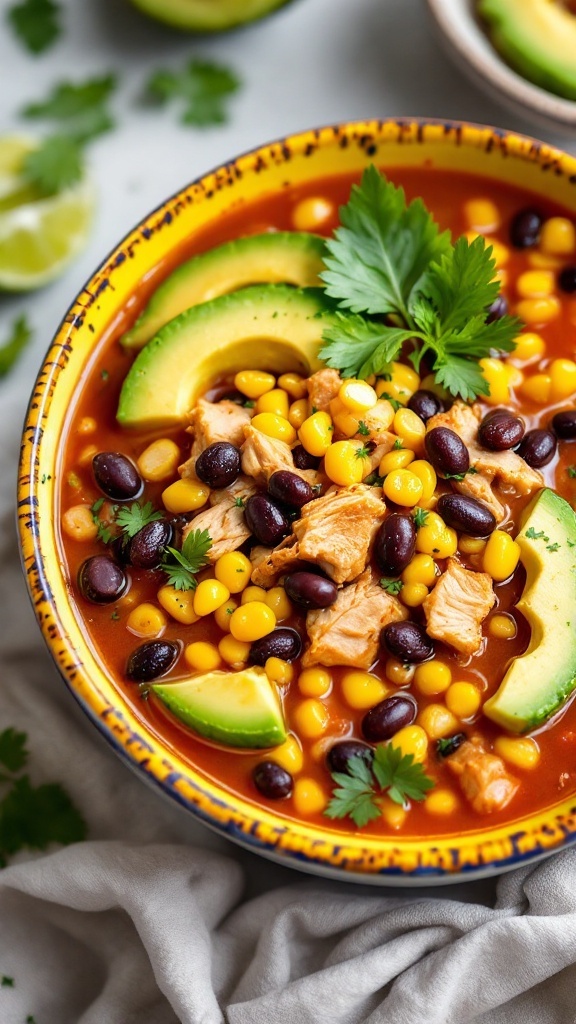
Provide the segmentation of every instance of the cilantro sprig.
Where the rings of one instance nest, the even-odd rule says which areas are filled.
[[[373,762],[369,765],[362,757],[356,756],[348,760],[346,773],[336,772],[331,775],[336,785],[331,800],[324,813],[333,820],[350,817],[357,827],[361,828],[381,815],[379,800],[384,794],[394,802],[404,806],[408,800],[421,801],[435,784],[433,780],[427,776],[421,763],[415,762],[412,754],[405,754],[391,743],[376,745]]]
[[[60,19],[61,15],[61,6],[53,0],[22,0],[8,8],[6,16],[14,32],[25,47],[33,54],[40,54],[53,45],[59,36],[61,31]]]
[[[183,124],[196,127],[207,127],[225,123],[228,119],[226,104],[229,98],[239,90],[241,84],[240,80],[232,70],[224,66],[208,61],[193,59],[181,71],[157,70],[148,81],[147,90],[150,96],[162,104],[175,99],[183,101],[184,107],[181,119]]]
[[[154,509],[150,500],[143,505],[138,502],[133,502],[129,505],[111,505],[106,508],[105,518],[102,518],[101,513],[105,502],[105,498],[100,498],[92,505],[90,510],[94,521],[98,528],[97,538],[107,545],[118,536],[123,536],[124,540],[130,540],[147,525],[162,518],[162,512]],[[120,526],[120,534],[116,528]]]
[[[208,531],[193,530],[186,537],[180,551],[172,547],[167,548],[167,554],[160,567],[168,575],[168,583],[178,590],[185,591],[196,588],[197,584],[196,575],[208,560],[207,555],[212,546],[212,540]]]
[[[324,343],[320,353],[326,363],[348,377],[365,377],[387,374],[407,343],[412,347],[408,359],[418,371],[424,356],[431,364],[437,381],[451,393],[468,401],[490,392],[477,361],[495,351],[512,351],[521,321],[507,315],[488,323],[488,310],[497,297],[500,287],[491,248],[481,236],[470,242],[463,236],[452,245],[448,232],[441,232],[420,198],[407,205],[404,191],[385,179],[373,165],[365,171],[359,186],[353,186],[349,203],[340,210],[341,225],[327,244],[326,268],[321,275],[328,296],[336,300],[340,308],[331,318],[323,334]]]

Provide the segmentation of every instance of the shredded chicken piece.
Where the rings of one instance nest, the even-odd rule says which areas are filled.
[[[469,655],[476,653],[482,644],[481,624],[495,603],[492,580],[488,574],[469,570],[463,567],[456,558],[450,558],[446,569],[431,592],[423,603],[423,609],[426,616],[426,628],[429,635],[450,645],[460,652]]]
[[[273,549],[262,545],[255,545],[250,552],[249,557],[253,570],[257,568],[263,560],[269,557]]]
[[[213,563],[223,554],[236,550],[251,536],[251,532],[246,523],[243,508],[236,504],[236,498],[225,494],[221,499],[211,507],[204,510],[187,524],[183,532],[183,541],[192,530],[208,530],[212,541],[212,546],[208,553],[208,560]]]
[[[281,470],[287,470],[303,478],[312,486],[316,486],[322,482],[322,477],[316,470],[301,470],[295,467],[290,447],[286,442],[272,438],[248,424],[245,428],[245,439],[242,445],[242,469],[244,473],[254,479],[257,485],[265,488],[271,475],[275,472]]]
[[[310,409],[314,408],[317,411],[324,411],[328,410],[330,402],[337,397],[341,386],[343,382],[337,370],[329,368],[323,368],[310,376],[306,382],[308,393],[308,403]]]
[[[483,448],[478,443],[478,428],[482,415],[480,405],[469,406],[458,399],[447,412],[438,414],[430,419],[427,424],[428,430],[438,427],[448,427],[460,436],[469,450],[470,463],[477,473],[466,475],[462,481],[454,481],[455,489],[464,494],[482,501],[487,504],[499,523],[504,517],[506,511],[493,488],[509,489],[519,495],[529,495],[542,487],[544,483],[542,474],[530,467],[522,458],[512,451],[493,452]]]
[[[458,778],[464,794],[476,812],[485,814],[505,808],[516,793],[519,785],[518,780],[509,774],[503,760],[499,757],[486,751],[480,738],[474,737],[461,744],[455,752],[446,758],[446,764]]]
[[[236,504],[240,499],[245,504],[248,498],[257,493],[258,490],[253,480],[249,477],[240,474],[234,482],[226,488],[216,489],[211,491],[209,499],[209,504],[213,506],[230,498],[235,500]]]
[[[180,477],[196,479],[195,464],[198,457],[208,446],[219,441],[227,441],[238,447],[244,442],[244,428],[250,423],[251,411],[235,403],[228,400],[212,403],[200,397],[190,415],[191,426],[190,430],[195,434],[189,459],[179,467]]]
[[[340,590],[336,602],[328,608],[308,612],[306,622],[310,645],[306,650],[302,662],[304,666],[319,664],[327,666],[348,665],[367,670],[377,658],[380,632],[385,625],[407,618],[407,611],[396,598],[382,589],[372,576],[370,570],[365,570],[355,582]]]
[[[289,566],[300,560],[316,563],[338,584],[352,581],[363,571],[369,559],[374,536],[386,512],[386,505],[381,499],[379,489],[358,484],[345,488],[333,488],[325,495],[305,505],[300,519],[294,522],[292,534],[276,548],[267,559],[263,560],[252,574],[253,583],[270,587],[272,579]]]

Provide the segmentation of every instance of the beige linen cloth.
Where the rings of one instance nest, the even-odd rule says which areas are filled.
[[[538,865],[503,876],[498,883],[479,883],[427,892],[371,889],[313,879],[273,866],[218,839],[148,788],[121,764],[76,706],[45,652],[27,599],[18,563],[13,508],[13,487],[23,400],[5,386],[0,401],[2,507],[0,564],[1,646],[0,729],[11,725],[27,732],[32,783],[62,782],[87,820],[90,840],[43,856],[21,854],[0,873],[0,1024],[275,1024],[573,1024],[576,1020],[576,852],[567,851]]]

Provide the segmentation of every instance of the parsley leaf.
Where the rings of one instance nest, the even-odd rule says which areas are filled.
[[[168,576],[168,584],[173,586],[177,590],[185,591],[191,589],[195,589],[197,585],[195,574],[208,562],[207,555],[212,545],[212,540],[207,530],[193,530],[186,537],[180,551],[171,547],[167,548],[168,556],[164,558],[161,568]]]
[[[408,798],[419,802],[436,783],[426,775],[421,763],[414,763],[413,754],[404,755],[401,750],[391,744],[381,743],[375,749],[373,765],[367,764],[361,756],[351,757],[347,763],[347,773],[333,773],[332,778],[338,784],[324,813],[331,818],[350,817],[356,826],[360,828],[380,816],[379,796],[385,794],[396,803],[405,805]]]
[[[17,361],[19,357],[32,338],[32,330],[25,315],[21,315],[13,323],[9,339],[0,348],[0,378],[6,376],[10,371]]]
[[[323,332],[323,345],[320,354],[327,365],[340,370],[342,376],[348,378],[365,378],[373,374],[383,375],[390,371],[392,362],[399,357],[404,342],[412,338],[412,332],[404,329],[390,327],[375,321],[367,320],[358,315],[346,314],[337,311],[330,315],[329,324]]]
[[[226,100],[239,90],[241,83],[236,74],[230,69],[212,62],[194,59],[181,71],[176,73],[170,70],[160,70],[154,73],[148,82],[147,88],[150,95],[160,102],[164,103],[173,99],[180,99],[184,101],[184,110],[181,120],[184,124],[199,127],[206,127],[225,123],[228,119],[226,107]]]
[[[403,582],[399,579],[398,579],[384,577],[380,579],[380,586],[391,595],[395,595],[399,594],[403,586]]]
[[[427,791],[434,787],[434,782],[426,775],[423,765],[419,762],[414,762],[414,754],[404,754],[400,748],[391,744],[379,744],[376,748],[372,767],[375,776],[381,788],[386,791],[390,799],[399,804],[404,805],[407,798],[417,801],[423,800]]]
[[[25,766],[28,757],[28,753],[25,747],[26,739],[26,734],[18,732],[14,729],[9,727],[4,730],[0,733],[0,763],[11,772],[17,772]]]
[[[31,53],[38,54],[49,48],[57,39],[61,30],[60,21],[61,7],[52,0],[22,0],[22,2],[14,4],[7,10],[7,17],[14,31],[24,45]]]
[[[115,520],[118,526],[120,526],[127,539],[134,537],[141,529],[153,522],[163,518],[162,512],[153,509],[153,504],[149,501],[142,507],[139,502],[133,502],[129,507],[123,506],[115,513]]]
[[[84,172],[84,161],[81,147],[72,137],[65,135],[51,135],[42,142],[39,147],[29,152],[24,158],[22,172],[27,181],[36,187],[45,196],[53,195],[73,186],[82,179]]]
[[[83,145],[114,127],[114,122],[106,106],[116,88],[117,82],[115,75],[110,74],[100,77],[89,79],[82,83],[62,82],[55,86],[47,100],[27,105],[22,112],[23,116],[29,119],[38,119],[55,121],[65,130],[66,134],[79,144]]]
[[[349,759],[347,765],[347,773],[333,773],[332,778],[338,785],[334,791],[333,796],[325,811],[325,815],[333,819],[351,817],[355,825],[360,828],[379,817],[381,812],[374,798],[374,781],[371,770],[362,757],[357,756]]]

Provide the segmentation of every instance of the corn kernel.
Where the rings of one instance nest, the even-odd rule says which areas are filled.
[[[423,583],[408,583],[403,586],[400,594],[400,598],[403,604],[407,607],[415,608],[421,606],[428,595],[428,588]]]
[[[485,401],[491,405],[498,405],[505,404],[510,401],[509,377],[506,366],[500,359],[488,357],[479,360],[479,365],[483,375],[490,388],[490,392],[488,396],[483,396]]]
[[[526,378],[523,383],[520,390],[522,395],[532,401],[539,404],[547,404],[550,400],[552,381],[549,374],[539,373]]]
[[[415,666],[410,664],[405,664],[394,658],[390,658],[386,660],[385,669],[386,676],[388,680],[397,686],[404,686],[409,684],[413,678],[415,673]]]
[[[542,226],[540,234],[540,248],[545,254],[555,256],[569,256],[576,250],[576,230],[572,221],[567,218],[555,216],[546,220]]]
[[[389,690],[380,679],[367,672],[356,670],[351,670],[344,673],[342,677],[341,686],[344,699],[351,708],[365,710],[373,707],[385,698]]]
[[[276,440],[281,440],[288,444],[292,444],[296,439],[296,431],[289,421],[283,417],[270,412],[262,412],[253,417],[251,424],[255,429]]]
[[[364,459],[358,456],[358,452],[363,450],[361,444],[348,440],[341,440],[330,445],[326,452],[324,462],[324,470],[329,479],[340,486],[348,486],[361,482],[365,471]]]
[[[275,388],[276,382],[274,376],[263,371],[255,370],[245,370],[237,373],[234,379],[234,387],[251,400],[256,400],[266,393]]]
[[[198,641],[187,645],[184,650],[184,657],[187,663],[194,671],[203,672],[211,672],[217,670],[221,665],[222,659],[218,649],[213,644],[202,641]]]
[[[517,304],[516,311],[519,318],[527,324],[547,324],[559,316],[561,309],[560,300],[555,296],[545,296],[547,297],[524,299]]]
[[[278,586],[272,588],[266,592],[265,603],[272,609],[278,622],[287,619],[292,613],[293,609],[289,598],[283,586]]]
[[[199,583],[194,593],[194,611],[200,617],[205,616],[213,612],[230,598],[230,591],[225,585],[216,579],[208,578]]]
[[[421,763],[425,761],[428,750],[428,737],[424,729],[420,725],[416,724],[403,727],[395,734],[390,742],[395,748],[400,749],[403,755],[412,754],[415,762]]]
[[[478,197],[466,202],[464,206],[464,214],[470,229],[481,234],[485,234],[497,231],[501,223],[501,217],[497,206],[492,200],[482,197]]]
[[[137,461],[138,468],[142,477],[148,482],[160,482],[174,476],[181,459],[180,449],[172,439],[162,438],[151,443],[140,455]]]
[[[95,521],[89,505],[83,504],[78,504],[68,508],[62,517],[62,529],[68,536],[77,541],[82,542],[87,542],[92,541],[98,536],[98,525]]]
[[[483,569],[497,582],[502,582],[512,575],[518,564],[521,552],[520,546],[516,543],[508,533],[500,530],[495,530],[488,539],[483,556]]]
[[[375,406],[365,414],[363,418],[366,426],[372,434],[377,434],[382,433],[388,430],[393,422],[395,412],[393,407],[389,401],[384,399],[379,399]]]
[[[439,558],[448,558],[457,551],[458,541],[456,531],[448,527],[437,513],[430,511],[423,526],[418,528],[416,536],[416,550],[421,553],[435,556]]]
[[[381,814],[384,820],[389,827],[395,830],[399,830],[403,825],[407,816],[407,811],[402,805],[395,802],[385,795],[380,801]]]
[[[405,468],[413,462],[415,456],[413,451],[409,449],[397,449],[390,451],[384,455],[379,464],[379,475],[384,477],[395,470]]]
[[[99,451],[96,445],[92,444],[82,449],[79,455],[78,460],[79,465],[83,467],[91,464],[94,457]]]
[[[494,747],[494,752],[504,760],[518,768],[528,770],[535,768],[538,764],[540,759],[540,750],[536,741],[530,737],[510,737],[502,735],[495,740]]]
[[[210,494],[210,489],[206,485],[190,479],[181,479],[168,486],[162,493],[162,500],[165,507],[170,513],[179,514],[197,510],[205,505]]]
[[[278,386],[286,391],[293,400],[300,400],[306,397],[307,393],[305,378],[296,373],[288,372],[280,376],[277,382]]]
[[[561,257],[553,256],[545,254],[535,249],[534,249],[527,253],[527,261],[530,266],[539,269],[545,269],[558,270],[565,264]]]
[[[221,630],[226,633],[229,633],[230,629],[230,618],[235,609],[238,607],[238,602],[231,598],[215,610],[214,615],[214,619]]]
[[[486,541],[480,538],[471,537],[466,535],[461,535],[458,542],[458,549],[464,554],[472,555],[481,553],[484,549],[486,545]]]
[[[549,270],[532,270],[520,274],[516,282],[516,288],[520,297],[525,298],[536,298],[550,295],[554,293],[555,287],[555,276],[553,272]]]
[[[458,731],[459,727],[459,721],[449,709],[441,704],[428,704],[419,714],[417,720],[418,725],[422,728],[429,739],[436,740],[446,737]]]
[[[481,705],[482,699],[481,694],[477,687],[471,683],[466,681],[459,681],[451,684],[445,694],[445,701],[448,708],[458,719],[468,719],[475,715],[478,711]]]
[[[269,680],[281,686],[289,685],[292,681],[294,676],[294,670],[292,665],[282,659],[275,657],[269,657],[265,663],[265,671]]]
[[[238,551],[231,551],[220,556],[215,563],[214,569],[216,579],[226,587],[231,595],[245,590],[249,583],[252,570],[252,565],[249,559],[242,553]]]
[[[573,395],[576,390],[576,363],[572,360],[563,358],[559,358],[552,361],[548,368],[551,380],[551,398],[552,402],[557,402],[565,399]]]
[[[256,402],[255,411],[256,414],[269,413],[282,418],[287,419],[289,410],[289,398],[286,392],[279,388],[274,388],[258,398]]]
[[[253,601],[236,609],[230,618],[230,630],[234,638],[246,642],[254,642],[272,632],[276,624],[276,618],[273,611],[265,603],[258,601]]]
[[[336,430],[348,438],[352,437],[357,434],[360,426],[360,422],[359,417],[346,408],[338,397],[330,401],[329,410]]]
[[[298,735],[308,739],[316,739],[325,733],[329,725],[330,719],[329,713],[326,707],[320,700],[313,698],[309,698],[302,701],[293,708],[293,717],[294,725]]]
[[[393,470],[393,471],[386,476],[383,486],[384,493],[388,499],[395,503],[405,507],[414,507],[422,497],[423,489],[422,481],[416,476],[406,469]]]
[[[142,603],[132,609],[127,619],[126,624],[127,628],[136,635],[143,637],[159,637],[165,629],[167,622],[166,618],[162,611],[156,606],[150,603]]]
[[[308,697],[322,697],[326,696],[331,692],[332,686],[332,678],[331,673],[324,668],[318,667],[314,667],[303,670],[300,674],[298,680],[298,687],[302,695]]]
[[[218,644],[218,650],[223,660],[232,667],[239,668],[246,664],[250,655],[251,643],[240,641],[229,634],[221,638]]]
[[[491,636],[501,639],[511,639],[515,637],[517,632],[517,626],[513,617],[506,614],[495,614],[490,619],[488,625],[488,631]]]
[[[264,588],[254,585],[250,585],[242,592],[241,603],[243,605],[256,601],[266,603],[266,596],[267,592]]]
[[[436,565],[433,558],[429,555],[420,553],[415,555],[402,573],[401,578],[405,584],[412,584],[417,583],[422,584],[426,587],[432,586],[436,579]]]
[[[97,421],[92,417],[86,416],[81,418],[76,429],[78,434],[85,435],[89,435],[94,433],[97,428]]]
[[[297,813],[301,815],[310,815],[319,813],[323,811],[328,803],[328,799],[325,792],[318,782],[311,778],[304,777],[300,777],[295,780],[293,794],[294,807]]]
[[[426,430],[426,426],[420,417],[410,409],[406,408],[401,408],[396,411],[393,423],[393,430],[402,440],[405,447],[416,451],[422,447]]]
[[[450,668],[444,663],[437,660],[433,660],[420,664],[416,668],[414,680],[416,686],[421,693],[425,695],[435,695],[446,691],[451,684],[452,676]]]
[[[313,414],[306,419],[298,431],[298,436],[305,450],[314,456],[319,457],[324,456],[332,441],[333,425],[330,417],[324,410]]]
[[[419,459],[410,463],[410,472],[414,473],[421,481],[423,488],[422,498],[421,501],[426,502],[430,500],[434,494],[437,484],[437,475],[433,467],[428,461]]]
[[[290,406],[287,414],[288,421],[295,430],[298,430],[308,415],[308,402],[306,398],[296,399]]]
[[[336,212],[334,204],[327,198],[320,196],[311,196],[299,201],[292,211],[292,221],[295,231],[315,232],[334,216]]]
[[[165,585],[159,589],[156,596],[158,601],[165,611],[174,619],[180,623],[186,625],[191,625],[198,621],[199,617],[194,610],[194,591],[191,590],[185,591],[176,590],[172,585]]]
[[[293,776],[301,771],[303,766],[303,754],[301,746],[296,736],[290,734],[287,738],[284,743],[275,748],[269,755],[269,759],[283,768]]]
[[[390,383],[399,388],[401,388],[410,393],[408,397],[420,387],[420,378],[417,372],[410,366],[406,364],[395,361],[391,363],[391,379]]]
[[[375,390],[367,382],[362,380],[349,379],[344,381],[339,390],[338,397],[344,406],[352,413],[361,416],[376,405],[378,398]]]
[[[427,812],[436,816],[449,816],[458,808],[458,799],[455,793],[447,789],[435,789],[427,795],[424,801],[424,808]]]

